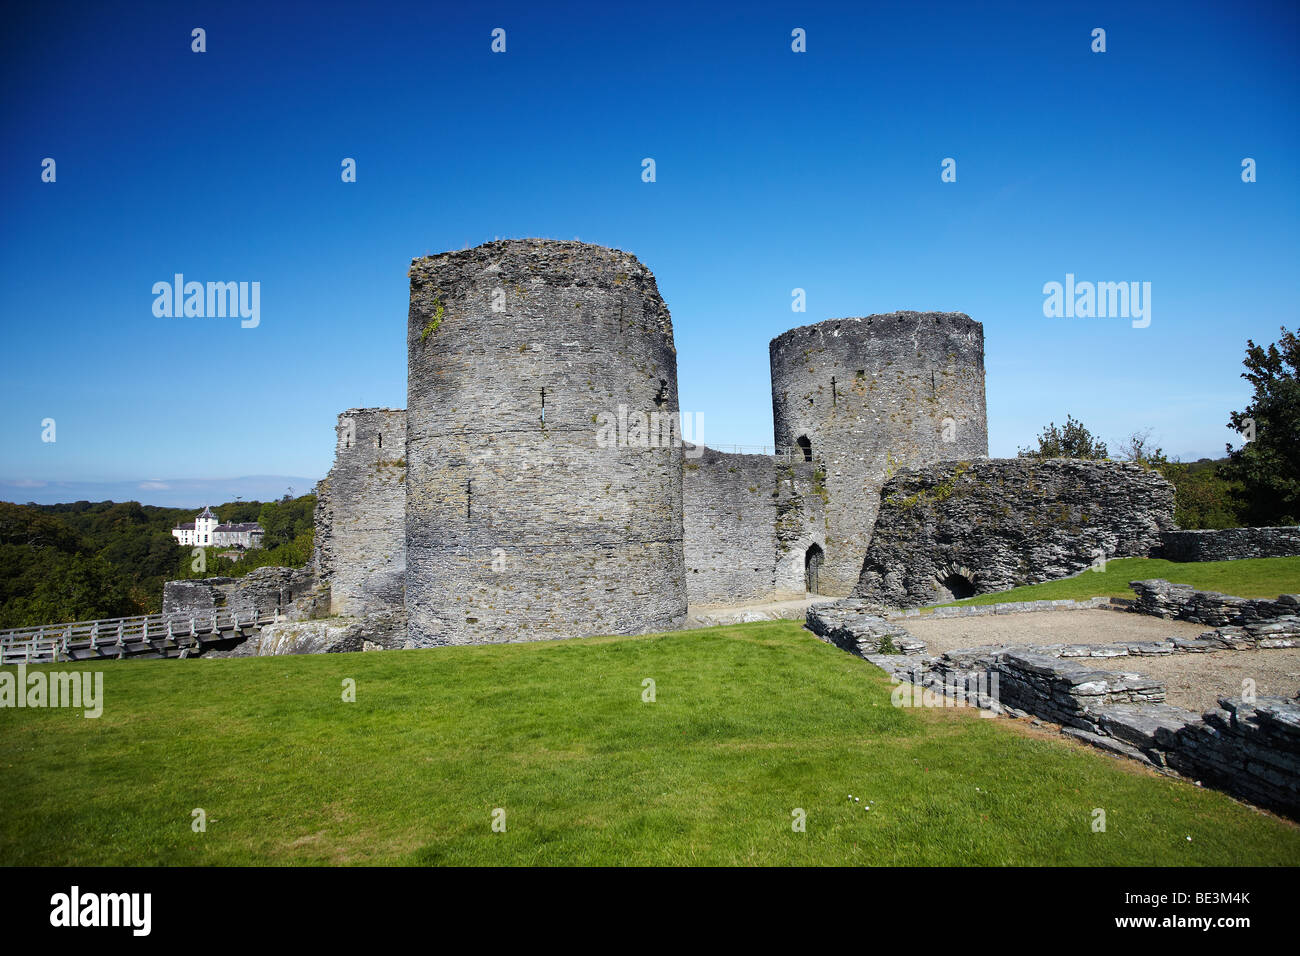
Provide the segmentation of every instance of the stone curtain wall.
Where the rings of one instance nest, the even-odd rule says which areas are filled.
[[[833,320],[790,330],[770,342],[775,442],[780,447],[793,446],[806,435],[815,459],[824,466],[827,522],[826,560],[820,574],[823,593],[839,596],[848,594],[857,582],[875,522],[880,486],[893,471],[903,466],[987,455],[987,442],[982,325],[962,313],[899,313]]]
[[[686,606],[682,519],[682,448],[672,436],[646,436],[638,425],[657,413],[659,425],[679,432],[676,356],[670,316],[651,272],[629,253],[576,242],[511,240],[414,260],[410,272],[406,530],[408,635],[419,643],[467,644],[667,630],[684,619]]]
[[[1179,562],[1216,561],[1300,555],[1300,526],[1171,531],[1163,534],[1161,558]]]
[[[821,500],[815,492],[814,465],[759,455],[725,454],[705,447],[697,457],[686,457],[683,464],[684,540],[687,595],[691,605],[701,605],[800,599],[805,596],[804,563],[807,550],[813,543],[824,548],[824,525]]]
[[[213,577],[204,579],[192,579],[168,581],[164,583],[162,613],[166,615],[210,615],[213,611],[225,609],[237,579],[226,577]]]
[[[315,520],[315,565],[318,578],[331,584],[331,613],[350,615],[402,610],[405,602],[406,412],[402,409],[351,409],[338,415],[335,463],[326,478],[318,484]]]
[[[1146,556],[1160,544],[1162,532],[1173,528],[1173,486],[1158,474],[1131,463],[1061,459],[1042,461],[1016,458],[944,463],[898,474],[883,487],[881,511],[854,595],[892,607],[911,607],[951,600],[962,588],[981,594],[1069,576],[1090,566],[1096,557]]]

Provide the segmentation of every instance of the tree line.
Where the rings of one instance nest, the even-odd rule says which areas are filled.
[[[1263,347],[1248,339],[1242,376],[1253,385],[1253,397],[1244,410],[1231,412],[1227,425],[1243,439],[1239,448],[1225,443],[1226,457],[1185,462],[1170,459],[1152,443],[1150,429],[1136,431],[1121,443],[1117,457],[1157,470],[1175,486],[1175,522],[1184,529],[1226,528],[1244,526],[1296,525],[1300,519],[1300,338],[1283,328],[1278,342]],[[1038,437],[1036,445],[1018,450],[1019,456],[1039,458],[1062,457],[1105,459],[1112,457],[1106,444],[1069,414],[1063,427],[1051,422]]]
[[[314,494],[272,502],[229,502],[214,509],[223,522],[259,522],[265,530],[263,547],[246,551],[238,561],[218,555],[228,548],[205,548],[200,559],[191,548],[179,546],[170,531],[178,524],[194,520],[197,508],[166,508],[131,502],[86,502],[47,505],[0,503],[0,627],[15,627],[69,621],[159,613],[165,580],[219,576],[241,576],[260,566],[303,567],[311,557],[315,498]]]

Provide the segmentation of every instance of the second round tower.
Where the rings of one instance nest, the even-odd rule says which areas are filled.
[[[818,464],[825,502],[826,550],[818,577],[820,593],[846,596],[857,583],[878,510],[880,487],[897,468],[946,460],[988,456],[982,325],[963,313],[898,312],[859,318],[835,319],[791,330],[770,341],[770,354],[775,444]]]

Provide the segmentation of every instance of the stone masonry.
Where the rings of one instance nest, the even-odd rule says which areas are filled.
[[[1162,532],[1173,527],[1173,487],[1162,476],[1131,463],[1061,459],[1042,460],[1021,458],[949,462],[899,473],[883,487],[880,516],[853,595],[893,607],[913,607],[1070,576],[1105,558],[1147,555],[1160,544]]]
[[[692,449],[683,462],[684,530],[687,593],[690,605],[720,604],[801,599],[805,594],[806,558],[810,548],[824,548],[823,502],[818,492],[819,478],[816,464],[764,455],[728,454],[706,448]]]
[[[1201,623],[1222,629],[1227,626],[1257,630],[1262,626],[1288,620],[1294,625],[1300,617],[1300,595],[1284,594],[1275,599],[1250,599],[1195,589],[1186,585],[1176,584],[1160,579],[1129,582],[1137,597],[1132,606],[1133,611],[1163,618]]]
[[[219,577],[169,581],[164,584],[162,614],[184,618],[191,615],[204,617],[220,609],[261,617],[274,614],[292,617],[305,618],[320,613],[329,596],[318,585],[312,570],[268,566],[255,569],[241,578]]]
[[[857,583],[876,518],[881,484],[900,467],[988,455],[982,325],[963,313],[899,312],[860,318],[836,319],[791,330],[770,341],[770,354],[775,440],[777,447],[800,449],[821,465],[825,473],[825,561],[820,574],[822,594],[846,596]]]
[[[409,275],[406,542],[408,631],[412,639],[452,645],[669,630],[686,617],[682,518],[682,458],[672,321],[651,272],[629,253],[576,242],[511,240],[414,260]]]
[[[1214,530],[1180,530],[1165,532],[1162,537],[1161,558],[1181,562],[1232,560],[1300,555],[1300,526],[1278,527],[1238,528]]]
[[[1300,818],[1300,701],[1274,697],[1220,699],[1218,708],[1201,715],[1166,703],[1164,683],[1138,672],[1143,657],[1173,654],[1201,654],[1300,646],[1300,618],[1286,617],[1242,627],[1220,627],[1195,639],[1173,637],[1165,641],[1078,645],[1053,644],[964,648],[933,657],[901,624],[873,613],[874,607],[858,598],[809,607],[806,624],[815,635],[882,668],[897,685],[892,695],[895,706],[952,706],[965,703],[995,714],[1041,718],[1060,725],[1062,733],[1115,754],[1141,761],[1163,772],[1176,772],[1295,818]],[[1088,658],[1134,658],[1134,670],[1122,672],[1088,667]],[[1020,606],[992,606],[993,614]]]
[[[317,484],[315,567],[318,577],[331,583],[331,613],[353,615],[399,610],[405,607],[406,414],[404,409],[349,409],[338,416],[335,462],[327,477]]]

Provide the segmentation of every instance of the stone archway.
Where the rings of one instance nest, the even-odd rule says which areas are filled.
[[[964,565],[953,562],[940,569],[935,575],[932,581],[932,586],[936,596],[935,604],[972,597],[979,593],[976,574]]]

